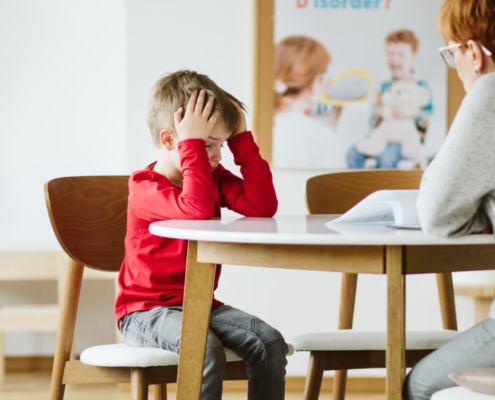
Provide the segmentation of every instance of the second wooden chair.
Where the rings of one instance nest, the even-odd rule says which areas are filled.
[[[310,360],[304,396],[304,400],[318,400],[323,377],[324,370],[335,370],[333,400],[344,400],[348,369],[385,368],[386,332],[356,332],[352,330],[358,274],[343,273],[342,277],[339,321],[338,326],[339,331],[330,333],[301,335],[290,340],[296,351],[310,351]],[[307,181],[306,190],[307,207],[310,214],[343,214],[371,193],[384,189],[418,189],[423,171],[360,171],[336,173],[313,177]],[[452,278],[450,273],[436,275],[444,330],[433,332],[407,332],[406,337],[406,366],[411,367],[422,358],[457,335],[457,329]]]

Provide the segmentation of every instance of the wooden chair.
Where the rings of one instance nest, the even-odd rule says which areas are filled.
[[[84,351],[81,355],[81,361],[73,361],[69,360],[72,344],[84,267],[115,273],[119,271],[124,257],[124,239],[126,231],[128,184],[128,176],[95,176],[91,177],[72,177],[55,179],[45,183],[45,196],[52,227],[60,244],[67,255],[65,280],[62,297],[50,396],[50,400],[63,400],[66,385],[89,383],[131,383],[132,400],[144,400],[148,398],[148,385],[154,385],[155,399],[166,400],[166,384],[176,381],[178,356],[174,353],[159,349],[131,348],[121,344],[97,346]],[[246,364],[231,350],[226,349],[228,365],[226,369],[226,380],[247,380]]]
[[[347,331],[320,335],[310,334],[292,338],[291,342],[297,351],[311,351],[304,400],[318,400],[324,370],[335,370],[333,398],[337,400],[344,400],[347,375],[347,369],[378,368],[385,368],[386,333],[372,334],[352,331],[353,317],[357,283],[357,274],[344,273],[342,277],[339,321],[338,329]],[[418,189],[423,171],[360,171],[336,173],[318,176],[308,179],[306,187],[306,201],[309,214],[343,214],[368,195],[380,189]],[[441,345],[456,336],[457,332],[441,331],[434,334],[435,340],[431,340],[432,333],[423,333],[417,332],[406,336],[406,367],[411,367],[422,358]],[[457,331],[453,286],[451,273],[436,274],[444,330]]]

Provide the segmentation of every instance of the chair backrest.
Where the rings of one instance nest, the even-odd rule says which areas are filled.
[[[306,203],[309,214],[341,214],[347,211],[368,195],[378,190],[387,189],[418,189],[423,172],[418,170],[410,171],[402,171],[398,170],[390,171],[353,171],[327,174],[313,177],[308,180],[306,184]]]
[[[128,189],[128,176],[86,176],[84,177],[70,177],[54,179],[45,184],[45,198],[52,227],[60,244],[69,257],[80,263],[91,268],[107,271],[119,271],[124,257],[124,241],[126,232]]]

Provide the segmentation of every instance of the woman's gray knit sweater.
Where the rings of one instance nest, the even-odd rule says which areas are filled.
[[[436,157],[426,170],[422,178],[417,205],[422,228],[428,234],[446,237],[456,237],[478,232],[495,225],[495,72],[478,78],[464,99],[443,145]],[[495,308],[493,304],[490,317],[495,318]]]

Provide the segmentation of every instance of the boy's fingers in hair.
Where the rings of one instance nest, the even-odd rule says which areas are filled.
[[[174,114],[174,122],[176,129],[182,120],[183,108],[183,107],[180,107]]]
[[[212,127],[214,126],[218,119],[219,115],[219,111],[217,110],[215,110],[208,120],[208,124]]]
[[[201,114],[203,110],[205,97],[206,93],[204,90],[201,90],[197,99],[195,107],[195,113],[200,114]]]
[[[237,102],[231,99],[229,99],[230,101],[234,106],[238,112],[238,113],[242,113],[243,111]]]
[[[208,118],[210,114],[213,107],[214,101],[215,99],[211,95],[205,107],[204,106],[203,115],[204,116]]]
[[[195,112],[194,111],[198,93],[196,92],[198,91],[193,91],[191,94],[189,101],[187,105],[186,114]]]

